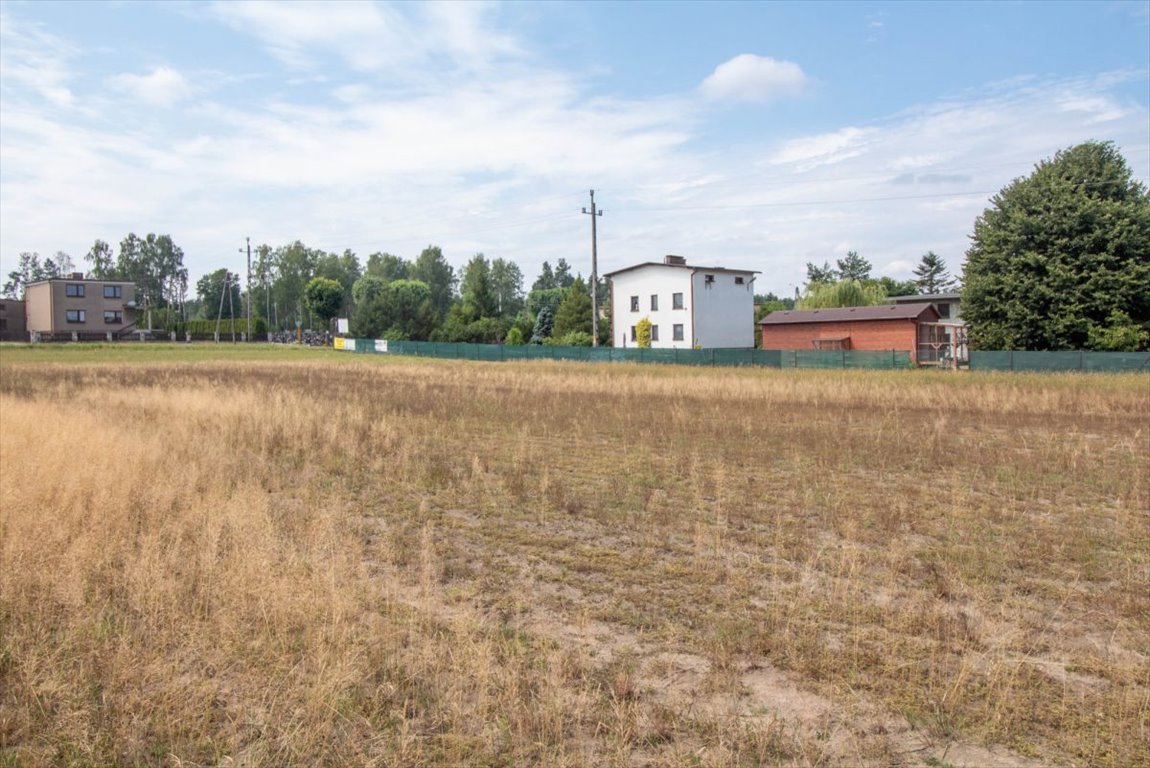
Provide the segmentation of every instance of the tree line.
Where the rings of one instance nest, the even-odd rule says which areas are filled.
[[[1111,142],[1085,142],[1039,163],[1029,177],[1016,179],[996,195],[976,222],[960,280],[950,275],[944,258],[928,250],[907,281],[871,276],[872,264],[853,250],[832,265],[807,263],[807,283],[795,297],[756,296],[756,322],[771,311],[880,304],[897,295],[961,292],[963,315],[973,349],[1081,349],[1142,350],[1150,343],[1150,195]],[[137,302],[159,329],[189,321],[243,318],[249,299],[254,318],[269,329],[326,328],[332,317],[350,317],[352,334],[362,337],[487,343],[591,345],[591,287],[561,258],[553,267],[546,261],[529,289],[524,289],[524,274],[513,261],[475,254],[457,274],[437,246],[428,246],[412,261],[386,252],[371,253],[363,264],[351,250],[331,254],[296,242],[275,248],[265,244],[254,248],[253,277],[245,292],[239,275],[222,268],[201,277],[190,296],[183,252],[168,235],[129,233],[114,254],[110,244],[98,239],[84,257],[89,278],[132,281],[137,285]],[[2,289],[5,296],[17,298],[31,282],[70,274],[76,268],[70,255],[60,252],[42,261],[37,253],[23,253]],[[607,285],[596,284],[601,306],[609,310]],[[600,344],[610,343],[610,318],[601,324]]]

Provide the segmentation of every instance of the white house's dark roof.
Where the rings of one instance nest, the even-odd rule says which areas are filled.
[[[909,319],[918,319],[925,313],[929,312],[937,317],[937,313],[930,304],[890,304],[884,305],[859,307],[804,310],[781,310],[772,312],[760,321],[760,325],[772,325],[827,322],[864,321]]]
[[[701,266],[692,264],[668,264],[661,262],[645,262],[604,274],[603,277],[609,277],[645,267],[652,266],[669,269],[688,270],[694,272],[711,272],[746,275],[759,274],[757,270],[734,269],[722,267]]]

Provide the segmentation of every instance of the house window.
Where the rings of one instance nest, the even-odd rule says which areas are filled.
[[[659,340],[658,327],[657,325],[651,325],[651,341],[654,342]]]
[[[5,318],[0,318],[0,331],[6,331],[7,329],[7,319]]]
[[[104,320],[106,324],[122,324],[123,320],[122,311],[104,311]]]
[[[949,303],[941,303],[936,305],[938,312],[940,318],[950,318],[951,316],[950,308],[951,308]]]
[[[673,324],[673,341],[684,341],[684,328],[683,324]]]
[[[86,310],[66,310],[66,323],[82,323],[86,322]]]
[[[672,298],[673,309],[679,310],[683,309],[683,293],[679,292],[680,293],[673,293]]]
[[[103,297],[106,299],[118,299],[122,298],[122,286],[116,285],[105,285],[103,288]]]
[[[654,294],[650,298],[650,307],[651,311],[658,311],[658,296]]]
[[[639,296],[630,296],[631,312],[639,312]]]
[[[76,297],[80,298],[85,297],[85,287],[83,284],[67,283],[65,287],[66,291],[66,297]]]
[[[734,279],[735,284],[738,285],[743,285],[744,283],[744,278],[741,276],[736,276]]]
[[[636,326],[630,326],[630,340],[633,342],[637,341],[637,335]]]
[[[710,287],[714,282],[715,275],[711,274],[704,275],[704,282],[707,287]]]

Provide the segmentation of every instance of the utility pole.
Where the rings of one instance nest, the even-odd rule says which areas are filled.
[[[597,209],[594,199],[594,192],[593,188],[590,192],[591,209],[583,208],[582,212],[591,216],[592,232],[592,255],[591,278],[592,318],[592,334],[594,347],[599,346],[598,333],[599,314],[598,307],[597,254],[597,242],[596,219],[601,216],[603,212]]]
[[[246,338],[249,342],[253,341],[252,331],[251,296],[251,256],[250,237],[246,237],[247,265],[246,296]],[[239,251],[243,252],[244,248]]]

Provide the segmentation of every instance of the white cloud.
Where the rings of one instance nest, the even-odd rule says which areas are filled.
[[[137,100],[154,105],[168,107],[190,98],[193,94],[193,88],[183,75],[167,66],[159,66],[146,75],[139,75],[124,73],[109,78],[108,84],[113,89],[127,94]]]
[[[834,132],[787,141],[769,160],[775,164],[797,164],[806,170],[821,165],[834,164],[853,157],[857,157],[865,151],[865,143],[878,132],[874,129],[863,129],[855,127],[847,127]]]
[[[4,92],[13,92],[20,88],[34,93],[55,106],[66,107],[73,105],[75,96],[67,83],[72,78],[67,64],[79,54],[78,48],[61,39],[45,32],[38,26],[19,22],[6,13],[0,10],[0,86]]]
[[[801,95],[809,85],[810,81],[798,64],[750,54],[741,54],[720,65],[702,83],[699,88],[700,94],[709,99],[719,101],[767,102],[781,98]]]

